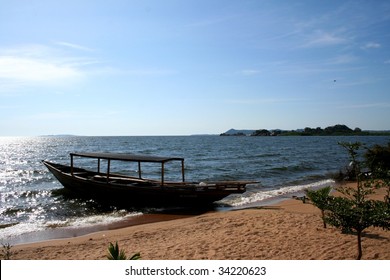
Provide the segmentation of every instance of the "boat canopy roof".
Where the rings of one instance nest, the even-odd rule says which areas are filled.
[[[143,155],[119,153],[90,153],[79,152],[75,153],[70,153],[71,157],[76,156],[92,158],[100,159],[113,160],[129,161],[136,162],[147,162],[164,163],[170,161],[184,161],[184,158],[174,157],[165,157],[155,156]]]

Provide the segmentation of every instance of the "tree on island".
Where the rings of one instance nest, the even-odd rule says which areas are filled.
[[[363,131],[359,128],[352,129],[345,125],[341,124],[337,124],[333,126],[329,126],[324,129],[320,127],[313,128],[307,127],[303,129],[291,130],[283,130],[279,129],[271,130],[264,129],[252,130],[239,130],[231,129],[225,132],[220,134],[220,136],[276,136],[344,136],[357,135],[361,136],[372,135],[390,135],[390,131]]]
[[[271,136],[271,132],[265,129],[259,129],[261,130],[256,130],[255,132],[250,135],[252,136]]]
[[[362,134],[362,130],[360,128],[356,128],[353,130],[347,126],[342,124],[338,124],[333,126],[329,126],[324,129],[323,129],[319,127],[315,128],[311,128],[307,127],[304,130],[301,134],[301,135],[308,136],[323,136],[344,135],[358,135]]]

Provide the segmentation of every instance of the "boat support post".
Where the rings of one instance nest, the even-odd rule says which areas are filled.
[[[74,176],[73,167],[73,154],[71,154],[71,175]]]
[[[161,171],[161,186],[164,186],[164,162],[162,162]]]
[[[110,168],[110,161],[111,163],[110,159],[108,159],[107,166],[107,184],[109,182]]]
[[[185,181],[185,174],[184,165],[184,161],[182,158],[181,162],[182,174],[182,180],[184,184]]]

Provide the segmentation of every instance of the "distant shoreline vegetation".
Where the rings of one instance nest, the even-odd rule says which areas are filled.
[[[338,124],[336,125],[327,127],[323,129],[320,127],[315,128],[311,128],[307,127],[303,129],[291,130],[283,130],[279,129],[271,130],[264,129],[254,130],[241,130],[231,129],[219,135],[222,136],[349,136],[353,135],[360,136],[390,136],[390,131],[364,131],[359,128],[352,129],[345,125]]]

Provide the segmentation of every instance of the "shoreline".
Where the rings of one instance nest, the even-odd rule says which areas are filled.
[[[91,225],[83,227],[65,227],[51,228],[40,231],[27,233],[10,238],[8,243],[14,246],[20,246],[37,243],[80,237],[91,234],[97,233],[103,231],[107,231],[114,230],[151,223],[168,221],[187,217],[190,215],[182,214],[142,214],[133,216],[120,221],[105,224]]]
[[[107,231],[119,229],[146,224],[173,220],[197,216],[209,213],[225,212],[242,210],[278,204],[295,196],[302,196],[304,192],[297,192],[295,193],[287,194],[265,199],[264,200],[239,206],[225,206],[221,205],[205,209],[185,209],[165,210],[161,212],[153,213],[143,213],[129,217],[119,221],[94,225],[89,225],[81,227],[61,227],[49,228],[40,231],[25,233],[21,235],[12,237],[7,240],[7,243],[13,246],[21,246],[31,244],[85,236],[103,231]]]
[[[100,231],[77,237],[12,246],[12,259],[61,259],[65,260],[106,259],[107,249],[109,242],[118,242],[120,248],[130,255],[140,251],[143,260],[160,259],[261,259],[291,259],[304,260],[315,259],[319,260],[328,259],[356,259],[356,236],[343,234],[335,228],[323,228],[319,209],[311,204],[295,199],[288,199],[275,204],[228,211],[208,212],[199,215],[182,217],[149,223],[128,226],[123,228]],[[390,259],[390,231],[386,231],[376,228],[368,228],[363,238],[363,259]],[[145,222],[150,218],[146,217]]]

